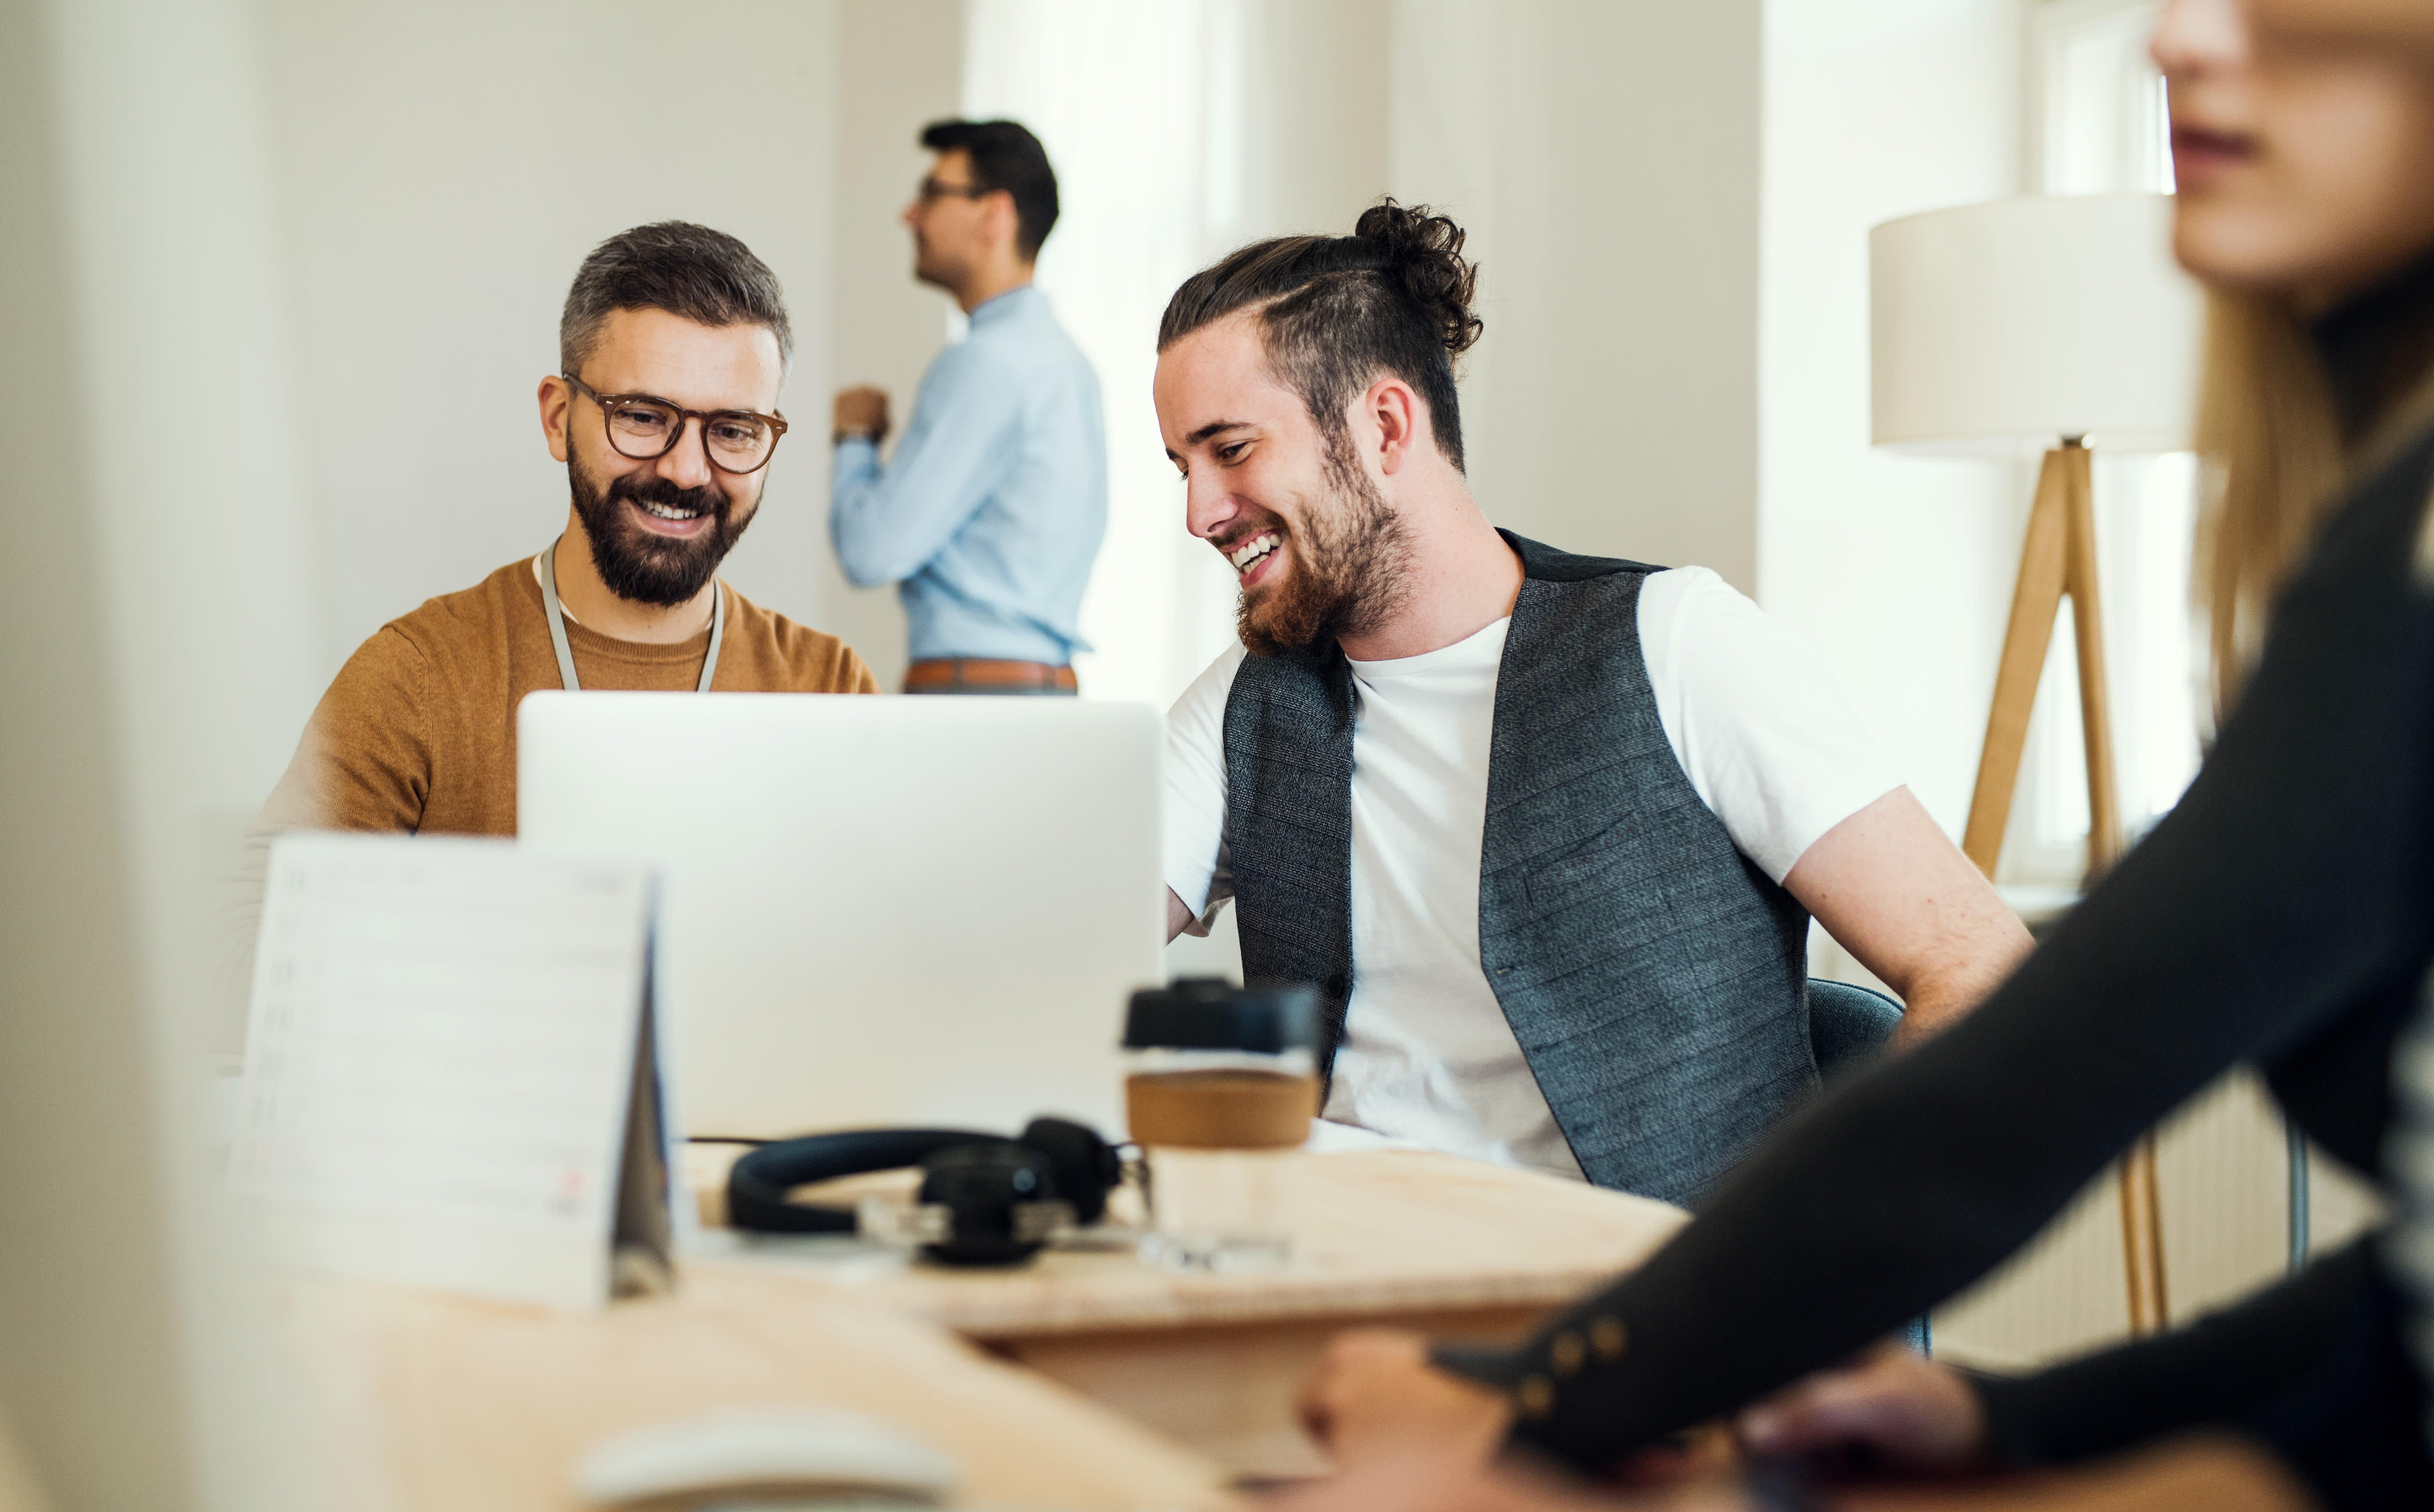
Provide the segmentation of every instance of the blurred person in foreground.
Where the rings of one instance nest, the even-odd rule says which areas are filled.
[[[1351,235],[1282,237],[1243,247],[1181,284],[1161,321],[1155,399],[1169,455],[1184,475],[1186,521],[1238,574],[1240,637],[1177,700],[1170,715],[1165,843],[1171,938],[1234,900],[1246,974],[1321,986],[1326,1120],[1470,1156],[1680,1202],[1693,1202],[1818,1080],[1808,1028],[1807,954],[1810,915],[1907,1002],[1900,1038],[1917,1041],[1974,1003],[2029,945],[2021,926],[1912,796],[1825,670],[1781,627],[1712,571],[1576,555],[1495,529],[1468,485],[1453,362],[1481,333],[1462,229],[1449,219],[1386,201],[1362,213]]]
[[[2254,1062],[2288,1114],[2327,1151],[2391,1189],[2394,1042],[2418,1009],[2434,946],[2434,67],[2381,33],[2310,26],[2307,6],[2266,6],[2257,33],[2237,0],[2172,0],[2152,44],[2171,89],[2179,259],[2213,291],[2201,442],[2214,478],[2200,553],[2224,721],[2202,773],[2179,805],[1987,1003],[1939,1039],[1855,1080],[1801,1115],[1648,1265],[1506,1353],[1429,1353],[1416,1337],[1377,1333],[1340,1339],[1308,1389],[1304,1411],[1348,1473],[1303,1507],[1379,1505],[1382,1487],[1399,1508],[1591,1505],[1583,1489],[1483,1467],[1508,1441],[1537,1466],[1608,1475],[1670,1435],[1795,1384],[1739,1419],[1745,1444],[1777,1462],[1851,1455],[1911,1476],[2044,1471],[1971,1489],[1817,1492],[1796,1481],[1722,1482],[1646,1495],[1645,1506],[2434,1506],[2425,1382],[2405,1340],[2408,1315],[2373,1234],[2238,1305],[2177,1330],[2024,1378],[1972,1377],[1893,1349],[1803,1381],[1982,1276],[2031,1236],[2134,1137],[2228,1068]]]
[[[716,571],[756,517],[784,423],[777,410],[793,342],[778,280],[738,239],[698,225],[665,221],[607,239],[581,263],[561,312],[559,370],[539,383],[539,421],[552,457],[566,467],[570,499],[563,533],[536,555],[515,559],[469,588],[437,597],[384,626],[351,654],[314,711],[291,763],[251,827],[233,888],[230,926],[249,947],[271,836],[293,827],[507,836],[516,830],[516,710],[525,693],[543,688],[876,692],[864,661],[838,638],[797,624],[717,582]]]
[[[1017,122],[934,122],[919,138],[937,157],[902,217],[915,235],[915,278],[945,290],[970,319],[968,337],[942,351],[925,373],[907,430],[884,467],[878,453],[891,428],[886,393],[865,385],[835,396],[831,537],[847,577],[859,587],[895,581],[909,623],[908,693],[1074,694],[1080,600],[1105,531],[1107,485],[1103,410],[1095,373],[1033,281],[1037,258],[1059,213],[1056,178],[1040,143]]]

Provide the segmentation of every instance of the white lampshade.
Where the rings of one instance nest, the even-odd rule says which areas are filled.
[[[2194,406],[2202,318],[2201,292],[2168,255],[2170,197],[2144,194],[2021,198],[1914,215],[1881,224],[1871,230],[1873,441],[1922,453],[1964,456],[2031,456],[2074,434],[2094,448],[2130,453],[2186,450]]]

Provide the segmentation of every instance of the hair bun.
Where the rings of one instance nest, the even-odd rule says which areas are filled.
[[[1479,269],[1461,256],[1466,234],[1449,216],[1432,213],[1428,206],[1403,207],[1391,197],[1385,197],[1362,213],[1354,229],[1355,235],[1379,245],[1387,261],[1387,269],[1426,317],[1449,355],[1460,355],[1480,339],[1484,324],[1471,310]]]

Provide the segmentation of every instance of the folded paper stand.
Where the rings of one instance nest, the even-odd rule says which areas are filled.
[[[666,1284],[674,1207],[653,978],[651,875],[638,864],[536,856],[506,841],[303,833],[281,837],[272,853],[249,1017],[245,1082],[230,1168],[231,1198],[245,1205],[264,1260],[280,1267],[574,1308],[600,1306],[614,1293]]]

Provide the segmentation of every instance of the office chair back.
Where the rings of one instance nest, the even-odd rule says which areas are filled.
[[[1821,1079],[1830,1084],[1874,1059],[1889,1042],[1902,1019],[1902,1007],[1888,995],[1856,984],[1813,977],[1808,982],[1811,1046]]]

